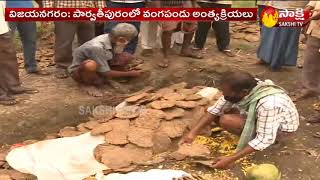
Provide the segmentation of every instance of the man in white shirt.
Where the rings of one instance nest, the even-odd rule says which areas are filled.
[[[203,128],[211,124],[213,121],[225,130],[236,135],[240,136],[236,153],[230,156],[219,158],[217,164],[213,164],[213,168],[226,169],[230,167],[233,163],[243,157],[256,151],[261,151],[275,143],[276,138],[282,136],[291,134],[297,130],[299,125],[299,115],[293,102],[283,89],[273,84],[270,80],[262,81],[256,79],[248,73],[236,72],[227,74],[221,79],[222,84],[221,87],[223,95],[216,103],[214,106],[208,108],[208,113],[202,117],[196,126],[182,139],[182,143],[191,143]],[[241,108],[240,113],[227,111],[232,105],[239,105]]]
[[[20,85],[18,68],[18,64],[16,56],[15,48],[12,42],[11,33],[9,32],[9,28],[7,23],[5,20],[5,13],[6,1],[0,1],[0,58],[1,56],[0,63],[0,105],[13,105],[17,103],[16,99],[12,95],[16,94],[27,93],[34,93],[37,91],[23,87]]]

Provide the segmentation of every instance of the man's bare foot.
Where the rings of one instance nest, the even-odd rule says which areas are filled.
[[[159,67],[166,68],[169,66],[169,60],[166,58],[162,58],[164,59],[160,59],[157,64],[158,64]]]
[[[32,88],[28,88],[23,86],[14,86],[16,87],[11,87],[9,91],[11,92],[9,93],[16,94],[35,94],[39,92],[38,90]]]
[[[15,99],[14,97],[6,95],[2,95],[1,97],[0,95],[0,105],[9,106],[10,106],[14,105],[18,103]]]
[[[67,69],[57,68],[55,72],[55,77],[59,79],[63,79],[68,78],[69,75],[68,74],[66,70]]]
[[[148,57],[152,56],[153,54],[153,50],[151,49],[143,49],[141,53],[141,56]]]
[[[258,65],[267,65],[267,63],[265,61],[261,60],[258,61],[253,64]]]
[[[97,87],[93,86],[81,86],[81,89],[89,95],[95,97],[102,97],[103,95],[103,94]]]

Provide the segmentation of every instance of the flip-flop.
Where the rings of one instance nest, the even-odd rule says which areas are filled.
[[[14,105],[18,103],[15,99],[15,98],[7,96],[6,97],[2,97],[2,99],[0,101],[0,105],[9,106],[10,106]]]
[[[162,68],[166,68],[170,65],[168,63],[160,62],[158,62],[157,65]]]
[[[320,117],[316,117],[318,118],[315,117],[313,118],[312,118],[308,120],[307,121],[307,122],[312,123],[320,123]]]
[[[234,52],[233,54],[231,50],[223,50],[222,52],[226,55],[230,57],[235,57],[235,56]]]
[[[34,94],[39,93],[39,90],[33,89],[28,89],[23,93],[28,94]]]
[[[65,79],[69,77],[69,75],[66,70],[57,70],[55,73],[55,77],[59,79]]]
[[[183,57],[187,57],[197,59],[201,59],[205,58],[201,55],[199,54],[201,53],[197,54],[192,54],[194,53],[187,54],[181,53],[180,56]]]
[[[35,94],[40,92],[38,90],[29,88],[22,87],[20,87],[24,89],[12,90],[9,91],[13,94]]]
[[[318,138],[320,138],[320,132],[318,132],[314,134],[313,137]]]

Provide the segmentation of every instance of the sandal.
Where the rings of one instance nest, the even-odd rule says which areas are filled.
[[[314,117],[308,120],[307,121],[307,122],[312,123],[320,123],[320,117]]]
[[[313,137],[318,138],[320,138],[320,132],[318,132],[314,134]]]
[[[167,68],[169,65],[169,61],[164,59],[160,61],[156,64],[160,67],[163,68]]]
[[[30,88],[28,88],[21,86],[17,86],[15,87],[14,87],[10,89],[10,93],[15,94],[35,94],[39,92],[38,90]]]
[[[15,98],[8,96],[3,96],[1,97],[0,98],[0,105],[8,106],[12,106],[18,103],[15,99]]]
[[[183,57],[187,57],[197,59],[203,59],[204,58],[201,53],[201,51],[197,52],[199,53],[188,52],[190,53],[180,53],[180,56]]]
[[[69,75],[65,69],[56,69],[55,73],[55,77],[59,79],[63,79],[68,78]]]
[[[223,52],[223,53],[229,57],[235,57],[235,55],[231,50],[227,49],[221,51]]]

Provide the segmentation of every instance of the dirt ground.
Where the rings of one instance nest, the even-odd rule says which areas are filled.
[[[40,92],[34,95],[24,95],[18,96],[19,104],[12,107],[8,107],[0,106],[0,129],[1,133],[0,140],[0,144],[14,144],[29,139],[39,139],[44,138],[46,134],[53,133],[66,126],[72,126],[88,120],[90,113],[94,106],[102,104],[114,106],[121,102],[126,95],[139,90],[147,86],[152,86],[156,88],[160,88],[173,83],[185,81],[191,86],[200,85],[212,85],[212,80],[217,79],[225,72],[229,70],[243,70],[251,73],[262,79],[271,79],[288,90],[289,93],[299,92],[300,84],[299,80],[301,69],[295,67],[285,68],[280,72],[271,72],[267,67],[254,65],[257,60],[255,52],[259,43],[252,43],[242,40],[232,40],[231,48],[235,50],[237,57],[230,58],[217,51],[214,38],[210,38],[207,44],[205,59],[199,60],[181,57],[172,54],[170,67],[166,69],[161,69],[156,66],[157,59],[161,57],[160,53],[154,55],[154,57],[147,58],[138,56],[139,59],[145,62],[140,66],[145,70],[150,70],[150,76],[137,79],[132,79],[125,83],[115,82],[105,88],[106,94],[103,98],[90,97],[81,91],[75,82],[69,78],[64,80],[56,79],[53,75],[47,76],[26,75],[23,69],[21,69],[21,80],[25,86],[37,88]],[[298,108],[301,116],[301,124],[299,129],[295,136],[284,144],[272,147],[265,151],[256,153],[253,158],[254,162],[258,164],[271,162],[275,164],[280,168],[283,175],[283,179],[298,180],[317,180],[320,176],[320,139],[312,136],[313,133],[320,131],[320,126],[307,123],[305,120],[316,114],[312,106],[319,99],[312,99],[303,101],[297,103]],[[51,65],[52,61],[52,48],[53,42],[52,37],[42,37],[39,48],[40,65],[49,69],[52,73],[55,68]],[[86,113],[82,113],[81,108],[87,108]],[[298,56],[301,60],[302,53]]]

